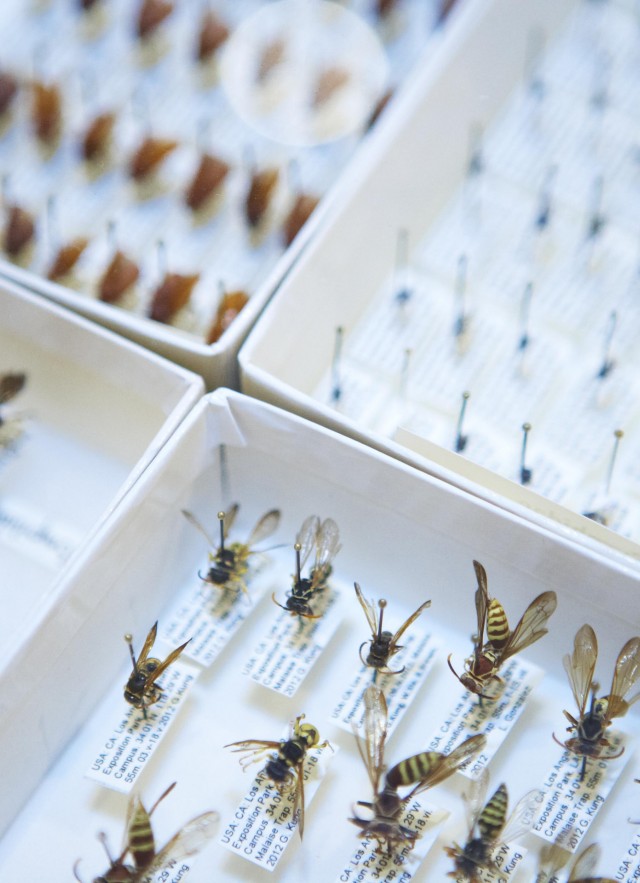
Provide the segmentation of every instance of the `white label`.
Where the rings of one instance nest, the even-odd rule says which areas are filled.
[[[181,860],[168,858],[166,864],[153,874],[142,877],[140,883],[178,883],[185,879],[191,868],[189,864]]]
[[[276,868],[291,839],[298,836],[298,820],[294,813],[295,788],[281,793],[262,771],[254,781],[249,791],[237,808],[232,819],[225,826],[219,842],[231,851],[251,862],[270,871]],[[336,749],[328,746],[309,750],[305,759],[303,773],[305,806],[308,807],[325,774],[328,761]]]
[[[615,879],[624,883],[638,883],[640,880],[640,832],[637,832],[634,837],[626,853],[620,863],[616,874]]]
[[[495,700],[483,699],[481,704],[477,695],[469,691],[464,692],[446,717],[439,730],[428,745],[427,750],[436,750],[446,754],[469,737],[479,733],[485,733],[487,740],[484,750],[459,769],[467,777],[476,779],[493,758],[522,712],[527,698],[542,676],[542,670],[536,666],[515,657],[500,670],[500,676],[505,683]]]
[[[398,670],[405,666],[405,670],[395,675],[382,675],[378,673],[374,680],[374,669],[363,665],[353,680],[343,693],[340,701],[332,713],[331,718],[342,728],[351,733],[353,724],[360,728],[363,722],[363,692],[373,681],[384,693],[388,709],[388,735],[390,736],[410,704],[431,667],[438,648],[429,635],[414,629],[404,640],[403,649],[393,656],[390,664],[392,668]]]
[[[64,563],[74,550],[80,539],[78,533],[68,527],[47,520],[42,514],[18,501],[4,497],[0,506],[0,542],[49,567],[57,567]]]
[[[514,844],[499,843],[490,854],[490,859],[495,865],[495,870],[477,867],[473,870],[475,874],[474,880],[478,883],[504,883],[509,880],[517,869],[528,851]],[[456,883],[468,883],[469,878],[464,875],[455,877]]]
[[[420,798],[413,798],[399,822],[404,826],[421,834],[412,849],[409,844],[401,849],[397,849],[389,853],[377,846],[377,841],[367,838],[363,838],[350,860],[336,879],[337,883],[408,883],[413,877],[438,836],[438,828],[448,816],[448,812],[421,802]]]
[[[339,593],[325,590],[325,608],[322,616],[317,619],[301,618],[283,610],[276,618],[266,636],[257,646],[243,669],[243,673],[262,685],[287,696],[293,696],[336,630],[340,622]]]
[[[129,793],[168,731],[197,677],[201,669],[180,657],[158,681],[163,693],[159,701],[147,708],[147,720],[143,715],[143,711],[133,706],[127,706],[118,723],[111,731],[97,752],[86,776],[104,786],[123,793]]]
[[[627,752],[618,758],[607,760],[587,759],[585,774],[581,781],[583,757],[565,750],[543,784],[544,794],[539,815],[532,828],[533,832],[547,841],[555,843],[573,853],[579,846],[622,771],[629,756]],[[609,733],[607,737],[613,747],[622,747],[626,738],[620,733]]]
[[[206,667],[210,666],[252,611],[264,591],[256,592],[252,586],[251,593],[222,590],[206,585],[189,585],[167,618],[162,637],[167,643],[178,645],[191,638],[182,655],[191,659]]]

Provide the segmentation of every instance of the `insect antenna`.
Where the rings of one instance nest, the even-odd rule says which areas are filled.
[[[160,796],[155,802],[151,808],[148,812],[148,814],[150,817],[157,807],[168,795],[176,786],[178,782],[173,782]]]
[[[78,867],[80,863],[81,859],[78,859],[74,864],[73,868],[73,872],[74,876],[79,883],[85,883],[82,879],[78,874]]]

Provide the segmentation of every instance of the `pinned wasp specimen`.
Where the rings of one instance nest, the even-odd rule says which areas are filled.
[[[333,519],[327,518],[321,523],[318,516],[309,516],[303,523],[297,536],[294,548],[296,555],[296,572],[292,586],[284,606],[277,601],[274,593],[271,598],[276,604],[294,615],[310,619],[318,618],[323,614],[315,614],[310,604],[316,595],[326,588],[328,579],[332,570],[332,561],[341,548],[339,541],[339,528]],[[302,570],[310,554],[315,548],[315,560],[308,577],[302,577]]]
[[[272,753],[262,772],[271,780],[278,791],[283,794],[293,793],[293,817],[298,819],[298,827],[301,840],[304,832],[305,803],[304,794],[304,765],[307,752],[313,748],[323,749],[331,746],[327,739],[321,744],[319,731],[314,725],[302,722],[306,715],[300,714],[292,725],[289,739],[280,741],[246,740],[229,744],[224,746],[244,755],[240,761],[243,769],[252,764],[258,762],[267,751]]]
[[[594,872],[599,860],[601,851],[599,845],[594,843],[581,852],[573,861],[566,879],[566,883],[614,883],[613,879],[609,877],[594,876]],[[534,883],[554,883],[559,879],[558,874],[560,870],[566,863],[569,854],[563,849],[555,844],[551,844],[541,852],[540,870]]]
[[[496,697],[486,693],[487,687],[494,682],[502,682],[497,672],[507,660],[547,634],[546,623],[556,609],[557,599],[554,591],[543,592],[532,601],[513,630],[509,626],[503,606],[497,599],[489,597],[486,572],[481,563],[473,560],[478,585],[475,595],[475,602],[477,617],[477,632],[473,637],[474,647],[472,655],[465,660],[465,672],[459,676],[451,664],[451,653],[447,660],[452,672],[465,687],[482,698],[493,699]]]
[[[356,814],[349,820],[360,829],[359,837],[377,840],[377,849],[385,848],[388,854],[397,848],[412,847],[419,836],[418,832],[402,824],[401,820],[406,806],[417,794],[443,781],[485,746],[486,738],[482,733],[469,738],[447,755],[434,751],[426,751],[410,757],[391,767],[381,779],[386,768],[384,755],[388,717],[386,700],[381,690],[371,684],[364,692],[364,740],[356,733],[358,750],[367,770],[374,794],[372,802],[358,801],[355,806],[365,808],[371,812],[371,818],[363,819]],[[409,792],[403,798],[399,793],[399,788],[410,786]]]
[[[135,657],[132,644],[132,637],[129,633],[124,636],[128,645],[133,666],[133,670],[124,689],[124,697],[127,702],[137,708],[141,708],[145,719],[147,719],[146,708],[160,700],[163,691],[155,682],[173,662],[177,659],[189,642],[187,641],[175,649],[162,661],[153,657],[149,658],[149,654],[156,640],[158,624],[157,620],[149,632],[138,658]]]
[[[362,651],[366,641],[360,645],[359,654],[363,665],[374,668],[374,683],[379,672],[383,674],[401,674],[405,669],[404,665],[402,669],[395,671],[389,668],[388,664],[391,657],[401,650],[402,646],[398,643],[403,634],[407,629],[432,602],[429,600],[420,605],[416,610],[400,627],[395,633],[383,629],[383,615],[387,603],[385,599],[378,600],[379,616],[377,617],[373,603],[365,599],[358,583],[354,583],[356,594],[359,602],[363,609],[372,633],[367,656],[363,657]]]
[[[193,514],[183,509],[183,514],[192,525],[197,528],[207,541],[210,547],[209,558],[209,569],[206,575],[197,573],[203,581],[220,589],[247,592],[245,577],[249,568],[249,557],[258,550],[251,549],[254,545],[272,535],[278,527],[281,513],[276,509],[269,510],[257,522],[245,543],[237,542],[226,544],[228,533],[234,522],[239,509],[239,504],[233,504],[226,513],[222,511],[218,512],[219,528],[219,547],[215,544]]]
[[[508,793],[506,785],[502,783],[485,804],[489,778],[488,772],[485,768],[479,778],[471,782],[469,794],[465,797],[467,804],[469,819],[469,829],[466,844],[462,847],[455,843],[450,847],[445,847],[445,853],[454,860],[454,871],[449,872],[448,876],[456,878],[461,877],[471,883],[482,883],[482,871],[491,872],[498,872],[499,868],[494,861],[493,854],[498,844],[505,844],[516,839],[530,829],[542,792],[536,789],[528,792],[519,802],[508,820]]]
[[[585,623],[575,635],[573,653],[564,655],[563,662],[578,709],[578,717],[574,716],[565,710],[564,713],[570,724],[567,730],[576,734],[564,742],[559,742],[554,733],[554,739],[572,753],[583,757],[581,780],[585,775],[587,758],[606,760],[618,757],[624,752],[624,746],[618,750],[606,737],[606,731],[616,717],[624,716],[631,704],[640,698],[640,692],[628,700],[624,698],[640,678],[640,637],[633,637],[625,643],[617,657],[609,695],[598,697],[599,684],[593,680],[598,652],[597,639],[592,627]]]
[[[193,818],[182,827],[160,851],[156,852],[155,842],[150,817],[161,802],[175,787],[175,781],[158,799],[148,812],[137,795],[132,796],[128,806],[123,848],[121,854],[115,858],[110,855],[104,834],[98,835],[104,846],[110,865],[106,872],[94,879],[93,883],[145,883],[172,861],[193,855],[200,851],[216,833],[219,816],[215,811],[206,812]],[[83,883],[77,872],[78,861],[74,867],[74,875],[79,882]]]
[[[16,397],[23,389],[26,383],[26,374],[21,372],[7,373],[0,375],[0,451],[4,448],[9,449],[18,439],[22,432],[22,421],[19,416],[9,417],[4,414],[4,405]]]

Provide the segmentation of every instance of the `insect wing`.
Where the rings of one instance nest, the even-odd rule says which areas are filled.
[[[590,877],[594,872],[600,856],[600,847],[594,843],[582,852],[576,859],[572,865],[567,883]]]
[[[543,792],[539,789],[533,789],[524,795],[516,805],[513,811],[505,823],[499,836],[500,841],[504,843],[515,841],[530,830],[538,813],[543,796]]]
[[[303,523],[296,537],[296,544],[300,546],[300,568],[304,566],[312,550],[316,547],[318,532],[320,528],[320,521],[318,516],[308,516]]]
[[[401,626],[394,635],[390,643],[391,653],[392,656],[395,647],[403,634],[408,628],[420,615],[423,611],[431,605],[431,601],[429,600],[421,605]]]
[[[301,840],[304,832],[305,814],[304,779],[301,769],[296,771],[295,775],[296,777],[294,803],[293,807],[294,819],[298,811],[298,828]]]
[[[194,527],[203,535],[211,549],[215,549],[216,544],[203,526],[193,513],[184,509],[180,511],[187,520]]]
[[[478,562],[474,560],[473,563],[476,575],[478,585],[475,595],[475,601],[477,620],[477,630],[474,639],[474,654],[477,658],[481,655],[484,639],[489,602],[486,573],[484,567]]]
[[[191,639],[190,639],[181,645],[173,650],[157,667],[154,671],[149,674],[145,686],[147,687],[154,683],[164,672],[178,657],[180,655]]]
[[[317,546],[316,553],[315,568],[326,571],[341,547],[339,540],[339,529],[335,521],[327,517],[321,525],[317,537]]]
[[[9,373],[0,376],[0,404],[4,404],[14,398],[24,387],[26,380],[26,375],[22,373],[14,374]]]
[[[376,612],[373,604],[365,599],[360,588],[359,584],[354,582],[354,586],[356,593],[358,599],[367,619],[373,638],[376,637],[378,630],[378,624]]]
[[[218,828],[219,814],[213,810],[202,814],[189,821],[160,851],[154,858],[151,864],[144,869],[141,874],[135,877],[132,883],[151,883],[153,875],[160,871],[171,859],[175,860],[194,855],[202,849],[210,839],[214,837]]]
[[[484,806],[488,789],[489,779],[488,769],[485,767],[478,778],[473,780],[469,784],[469,789],[463,796],[466,811],[469,834],[469,840],[472,836],[479,816]]]
[[[547,633],[546,623],[557,607],[557,597],[555,592],[547,591],[535,598],[527,608],[517,625],[513,630],[501,655],[501,662],[529,646]]]
[[[607,718],[611,719],[625,714],[629,706],[640,697],[640,693],[628,700],[623,699],[632,688],[640,677],[640,637],[635,637],[627,641],[621,650],[616,661],[610,695],[608,697]]]
[[[362,746],[362,739],[356,734],[358,750],[367,769],[369,777],[375,793],[377,794],[379,782],[384,766],[384,750],[387,732],[387,719],[388,715],[385,697],[381,690],[373,685],[369,685],[363,693],[365,708],[363,725],[364,735],[364,750]]]
[[[566,654],[563,658],[563,663],[568,676],[575,701],[581,716],[583,715],[587,702],[594,674],[598,651],[596,635],[592,627],[585,623],[577,632],[574,641],[574,647],[572,655]]]
[[[136,660],[136,669],[139,670],[144,665],[156,639],[158,622],[156,621],[149,632],[139,655]]]
[[[238,503],[233,503],[224,513],[224,521],[223,534],[226,541],[228,534],[234,523],[240,507]]]
[[[434,757],[432,767],[425,776],[407,796],[404,800],[409,800],[417,794],[440,783],[450,776],[462,765],[486,745],[486,735],[478,734],[467,739],[460,745],[451,751],[448,755],[431,752]],[[388,778],[393,774],[390,770]]]
[[[247,541],[247,546],[251,547],[274,533],[279,524],[281,514],[280,510],[272,509],[263,515],[255,525]]]

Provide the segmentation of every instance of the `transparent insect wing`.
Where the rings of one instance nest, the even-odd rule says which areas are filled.
[[[153,684],[176,659],[177,659],[189,642],[190,639],[181,645],[173,650],[155,669],[154,671],[150,673],[146,681],[146,686]]]
[[[223,534],[226,541],[229,533],[232,528],[237,516],[240,507],[238,503],[233,503],[224,513],[224,523]]]
[[[478,585],[475,595],[475,601],[477,620],[477,630],[474,638],[474,642],[476,646],[476,651],[479,651],[483,644],[486,627],[487,614],[489,602],[486,573],[483,566],[478,562],[474,560],[473,564],[475,569]]]
[[[255,525],[247,541],[246,546],[251,547],[272,535],[276,530],[279,524],[281,515],[280,511],[276,509],[272,509],[263,515]]]
[[[417,794],[438,784],[456,772],[458,768],[485,746],[487,737],[482,734],[478,734],[469,738],[447,755],[441,754],[428,773],[407,796],[404,801],[409,800]]]
[[[555,877],[558,873],[567,863],[570,854],[555,843],[551,843],[546,845],[540,852],[538,866],[539,870],[536,879],[536,883],[541,879],[545,883]]]
[[[640,637],[634,637],[625,643],[618,656],[615,666],[610,695],[606,698],[608,699],[607,717],[610,719],[624,715],[630,706],[640,697],[640,692],[629,700],[625,699],[626,695],[634,686],[640,677]]]
[[[598,863],[601,851],[599,845],[594,843],[580,853],[573,863],[571,867],[567,882],[578,881],[592,876]]]
[[[308,516],[303,523],[296,537],[296,544],[300,546],[300,567],[303,568],[312,550],[316,548],[318,534],[320,527],[320,520],[318,516]]]
[[[181,511],[183,515],[187,520],[194,527],[203,535],[211,549],[216,549],[216,544],[197,518],[190,511],[182,509]]]
[[[388,716],[386,700],[381,690],[373,685],[369,685],[363,695],[365,708],[363,725],[364,735],[364,750],[361,738],[357,738],[358,749],[367,769],[374,792],[378,794],[380,777],[384,768],[384,753],[387,731],[387,720]]]
[[[293,810],[295,819],[296,813],[298,818],[298,829],[301,840],[304,834],[305,814],[304,778],[301,770],[295,772],[295,792]]]
[[[391,643],[391,653],[393,653],[395,647],[403,634],[414,621],[419,617],[421,613],[431,605],[431,601],[429,600],[421,605],[400,627],[393,636]]]
[[[574,647],[572,655],[566,654],[563,658],[563,664],[567,673],[575,701],[581,716],[586,707],[594,674],[598,651],[596,635],[592,627],[585,623],[577,632],[574,641]]]
[[[463,795],[467,819],[469,834],[469,838],[472,837],[479,816],[485,804],[489,782],[489,774],[486,766],[476,780],[472,780],[469,784],[468,789]]]
[[[363,595],[360,587],[358,583],[354,583],[354,585],[357,597],[364,612],[373,637],[377,636],[378,628],[378,620],[376,610],[372,602],[366,600]]]
[[[328,567],[341,548],[339,540],[339,529],[335,521],[330,518],[326,518],[320,527],[317,539],[317,543],[315,567],[324,569]]]
[[[150,879],[151,875],[161,870],[171,859],[176,860],[195,855],[214,837],[218,829],[219,821],[219,814],[213,810],[202,814],[189,821],[159,852],[148,866],[144,868],[142,874],[135,877],[135,883],[145,883]]]
[[[156,621],[149,632],[145,640],[144,644],[140,653],[136,660],[136,669],[139,670],[144,665],[155,642],[157,635],[157,629],[158,623]]]
[[[555,592],[548,591],[541,594],[528,606],[520,620],[510,635],[508,643],[501,655],[502,662],[519,652],[547,634],[546,623],[557,607],[557,597]]]
[[[506,821],[498,839],[502,842],[507,843],[516,841],[530,830],[537,815],[543,796],[543,792],[539,789],[532,789],[521,798]]]

